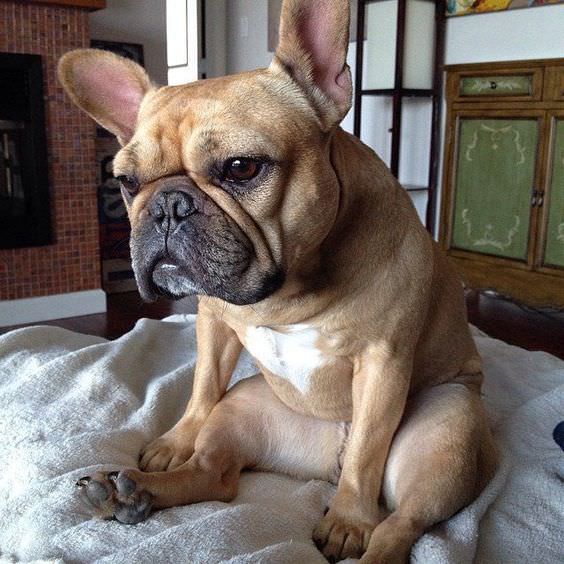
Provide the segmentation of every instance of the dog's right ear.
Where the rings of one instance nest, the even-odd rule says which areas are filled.
[[[115,134],[122,147],[130,140],[135,130],[140,105],[145,94],[154,87],[144,69],[134,62],[110,52],[96,49],[79,49],[65,54],[61,59],[58,66],[58,78],[74,103],[87,113],[105,128]]]
[[[329,129],[341,121],[351,107],[352,91],[351,73],[346,61],[349,34],[350,4],[349,0],[284,0],[282,5],[279,44],[270,68],[274,72],[282,70],[292,77],[315,108],[321,120],[321,124],[324,129]]]

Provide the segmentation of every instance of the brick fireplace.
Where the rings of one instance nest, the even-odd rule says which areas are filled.
[[[77,110],[65,95],[56,78],[56,64],[62,54],[72,49],[89,46],[89,10],[83,6],[92,6],[97,2],[62,0],[58,2],[29,2],[0,0],[0,52],[34,54],[42,56],[44,85],[48,172],[49,179],[52,234],[52,244],[36,247],[0,250],[0,300],[19,300],[12,303],[12,308],[33,305],[43,307],[44,302],[26,300],[32,298],[73,294],[75,304],[95,297],[92,311],[68,311],[64,300],[58,302],[61,308],[59,317],[99,311],[105,307],[101,286],[97,215],[94,128],[92,121]],[[58,316],[54,314],[39,314],[36,320]],[[8,310],[0,308],[0,315],[6,317]],[[10,320],[0,319],[0,324],[9,324]],[[50,307],[58,308],[53,300]],[[20,318],[13,322],[26,322]]]

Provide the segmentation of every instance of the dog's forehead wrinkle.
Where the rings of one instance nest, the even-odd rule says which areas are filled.
[[[290,100],[290,86],[267,71],[259,71],[232,76],[218,81],[214,79],[178,87],[163,87],[154,95],[145,109],[145,115],[158,125],[152,127],[156,130],[161,154],[146,155],[159,160],[159,165],[170,162],[169,168],[181,168],[187,171],[199,171],[213,160],[227,159],[236,156],[266,156],[276,160],[284,158],[285,146],[290,138],[295,139],[296,130],[302,136],[306,135],[303,124],[293,114],[289,106],[280,107],[280,99]],[[252,126],[256,123],[263,124],[265,116],[276,125],[277,136],[271,137],[264,128]],[[168,148],[173,137],[181,148],[181,155],[178,161]],[[157,113],[153,111],[159,103],[163,105]],[[218,87],[225,96],[218,98]],[[295,110],[296,102],[287,102]]]
[[[179,123],[185,119],[189,113],[194,116],[220,112],[228,106],[223,98],[218,96],[216,91],[208,86],[196,83],[187,85],[173,87],[169,86],[161,88],[150,102],[144,109],[144,119],[153,119],[156,115],[165,116],[167,123]]]
[[[162,145],[155,138],[146,137],[139,144],[136,153],[137,159],[135,169],[135,174],[141,183],[145,183],[153,181],[160,177],[169,175],[178,168],[174,165],[176,161],[174,153],[164,151]]]
[[[136,141],[132,141],[118,152],[115,156],[113,162],[113,167],[114,175],[129,174],[133,174],[139,166],[139,158],[137,152],[138,144]]]
[[[193,132],[197,137],[197,143],[198,149],[204,152],[212,153],[219,150],[219,143],[217,137],[217,133],[212,129],[204,129],[198,132]]]
[[[271,137],[265,132],[254,128],[249,124],[239,123],[229,127],[223,123],[212,120],[206,120],[189,132],[184,139],[184,162],[187,170],[204,162],[217,161],[239,156],[269,157],[276,160],[284,157],[284,143]]]
[[[134,174],[143,183],[151,182],[162,176],[169,176],[173,174],[183,172],[177,131],[166,124],[166,120],[160,120],[158,116],[154,116],[152,120],[139,125],[131,141],[117,153],[114,159],[114,171],[118,171],[122,174]]]

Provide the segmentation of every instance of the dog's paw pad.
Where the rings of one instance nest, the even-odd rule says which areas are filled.
[[[135,481],[130,478],[123,472],[110,472],[107,477],[114,485],[119,494],[127,496],[130,496],[134,494],[137,488]]]
[[[92,514],[96,517],[104,519],[114,519],[127,524],[135,524],[144,520],[149,516],[153,501],[150,493],[138,487],[134,479],[126,471],[106,473],[100,472],[93,475],[81,478],[76,483],[82,500],[86,502]]]

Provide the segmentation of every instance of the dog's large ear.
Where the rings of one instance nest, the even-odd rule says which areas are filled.
[[[284,0],[282,7],[279,44],[270,69],[277,71],[281,67],[294,78],[321,116],[324,128],[329,129],[341,121],[350,108],[352,95],[352,82],[350,70],[346,62],[349,36],[350,5],[349,0]]]
[[[96,49],[79,49],[65,54],[59,62],[58,71],[59,79],[74,103],[87,113],[101,125],[116,135],[121,145],[126,144],[131,138],[135,130],[139,108],[143,97],[153,86],[146,72],[134,62],[110,52]]]

